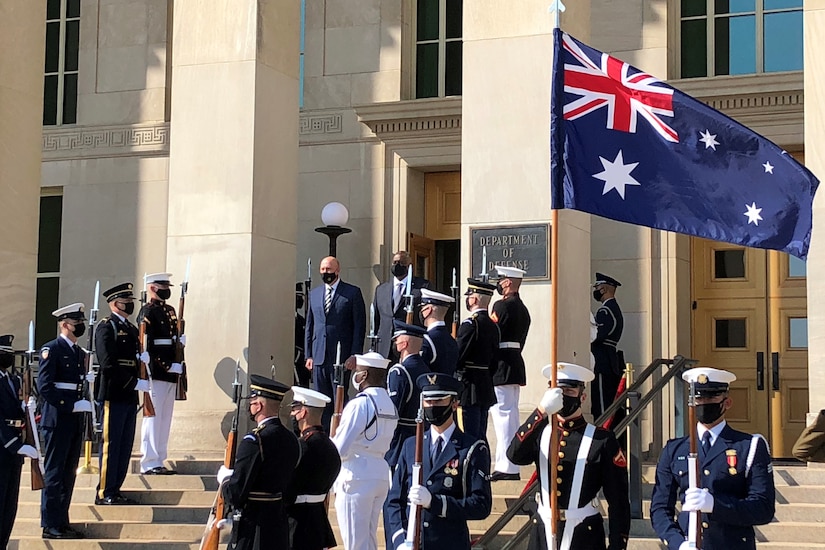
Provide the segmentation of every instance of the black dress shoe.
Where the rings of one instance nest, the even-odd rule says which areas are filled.
[[[81,539],[85,536],[80,532],[68,526],[61,528],[64,538],[71,539]]]
[[[494,471],[490,478],[490,480],[494,482],[497,481],[517,481],[521,479],[519,473],[515,473],[511,474],[497,471]]]
[[[62,530],[55,528],[49,527],[45,527],[47,528],[43,528],[42,535],[42,539],[67,539],[71,537],[66,536]]]
[[[168,469],[162,466],[156,467],[146,471],[141,474],[146,475],[174,475],[178,473],[173,470]]]
[[[138,503],[134,500],[121,495],[115,495],[102,498],[95,498],[95,505],[133,505]]]

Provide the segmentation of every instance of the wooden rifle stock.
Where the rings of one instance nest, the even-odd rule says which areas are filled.
[[[149,392],[144,392],[143,403],[143,417],[155,417],[155,410],[152,401],[151,396]],[[141,320],[139,328],[139,347],[141,354],[146,350],[146,324],[145,320]],[[139,377],[144,380],[149,380],[149,373],[146,364],[141,361]]]
[[[39,452],[40,447],[35,425],[33,425],[35,415],[35,411],[31,410],[28,403],[29,396],[32,396],[32,380],[31,367],[23,369],[22,384],[23,399],[26,413],[24,443],[36,448]],[[30,466],[31,474],[31,489],[35,491],[43,489],[45,485],[43,474],[40,463],[40,458],[36,459],[32,458]]]
[[[187,399],[188,383],[188,378],[186,364],[184,358],[184,347],[180,340],[185,331],[185,322],[184,318],[185,298],[186,289],[182,285],[182,290],[178,308],[177,335],[175,350],[175,362],[182,364],[182,374],[178,375],[175,400],[181,401]]]

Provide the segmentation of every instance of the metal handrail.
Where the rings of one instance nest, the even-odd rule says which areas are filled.
[[[654,384],[652,389],[640,399],[637,407],[628,412],[627,416],[612,429],[617,436],[624,432],[628,425],[636,419],[646,407],[677,373],[679,373],[689,365],[695,364],[699,361],[678,355],[671,359],[657,358],[646,367],[635,381],[618,396],[615,400],[593,423],[597,426],[601,425],[614,415],[619,408],[625,405],[626,399],[631,392],[638,392],[639,388],[645,383],[647,379],[663,365],[669,365],[667,372]],[[520,496],[488,529],[482,536],[473,543],[474,548],[483,549],[522,509],[529,500],[535,498],[535,491],[538,485],[538,478],[525,488]],[[530,528],[530,523],[526,523],[500,550],[507,550],[525,537]]]

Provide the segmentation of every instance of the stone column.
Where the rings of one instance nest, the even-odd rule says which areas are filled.
[[[804,95],[805,99],[804,122],[805,164],[821,180],[825,179],[825,60],[821,54],[821,46],[825,29],[825,2],[805,2],[803,10],[804,16]],[[825,313],[821,306],[825,293],[819,274],[825,270],[825,198],[821,185],[814,202],[814,229],[807,264],[809,403],[809,413],[814,413],[825,407]]]
[[[43,84],[43,64],[45,45],[45,0],[9,0],[0,3],[0,194],[5,198],[0,204],[0,217],[3,221],[4,232],[0,244],[0,295],[3,305],[3,323],[0,327],[0,334],[12,333],[17,339],[14,346],[21,348],[27,345],[27,325],[34,316],[36,282],[42,134]]]
[[[464,273],[470,273],[470,226],[546,223],[550,222],[550,91],[553,45],[552,36],[553,16],[547,12],[548,0],[528,0],[518,3],[517,10],[509,0],[475,0],[464,4],[462,131],[462,261]],[[570,211],[560,211],[559,281],[552,282],[559,284],[559,359],[589,366],[590,252],[590,221],[588,215]],[[521,294],[531,314],[532,322],[524,355],[527,368],[527,386],[521,391],[521,408],[533,410],[547,386],[540,369],[550,360],[551,311],[549,307],[551,294],[550,280],[523,283]],[[585,40],[589,27],[589,7],[586,2],[576,7],[570,1],[563,19],[564,27]]]
[[[299,0],[176,0],[174,10],[172,93],[167,256],[167,269],[174,274],[173,282],[180,285],[187,259],[191,257],[190,291],[186,308],[188,342],[187,357],[190,385],[189,400],[177,405],[169,452],[222,450],[224,443],[217,426],[227,421],[235,359],[240,357],[244,371],[269,375],[272,356],[279,381],[292,385],[296,211],[298,95],[300,11]]]

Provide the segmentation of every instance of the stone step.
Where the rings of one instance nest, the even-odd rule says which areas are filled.
[[[130,521],[104,521],[82,522],[72,521],[72,527],[81,532],[89,539],[122,539],[188,542],[199,542],[203,533],[205,524],[169,523],[150,523]],[[18,519],[15,523],[12,533],[12,537],[29,537],[40,536],[42,532],[39,519]]]
[[[141,504],[160,505],[205,506],[211,506],[215,495],[213,491],[195,490],[123,490],[124,496],[134,499]],[[95,489],[90,487],[74,489],[72,502],[77,505],[93,505],[95,496]],[[40,491],[33,491],[27,490],[20,493],[20,502],[40,502]]]
[[[98,506],[87,504],[73,504],[70,508],[70,518],[76,522],[113,521],[129,521],[149,523],[205,523],[212,507],[206,506],[153,505],[131,506]],[[36,519],[40,517],[40,504],[35,502],[20,502],[17,517],[21,519]]]
[[[19,539],[10,541],[8,550],[157,550],[161,547],[165,550],[199,550],[199,542],[169,541],[157,542],[151,541],[127,539],[109,540],[93,540],[89,539],[75,540],[44,540],[38,536],[36,537],[20,537]]]
[[[133,474],[127,475],[123,485],[123,489],[132,490],[165,490],[216,491],[218,487],[217,478],[213,475],[170,475],[166,476]],[[77,476],[75,485],[76,489],[89,487],[96,488],[99,482],[99,476],[91,474],[81,474]]]

